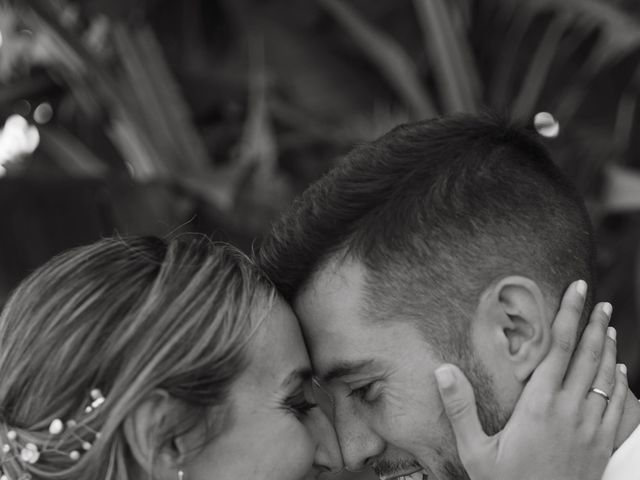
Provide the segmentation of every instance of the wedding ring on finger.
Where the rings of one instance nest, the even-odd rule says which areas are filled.
[[[608,394],[604,391],[596,387],[592,387],[589,391],[588,393],[593,393],[598,395],[605,399],[607,402],[607,404],[610,400],[610,398]]]

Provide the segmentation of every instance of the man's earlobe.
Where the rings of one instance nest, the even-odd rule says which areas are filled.
[[[493,293],[497,308],[502,318],[502,331],[506,340],[506,355],[511,364],[514,374],[519,381],[524,382],[532,373],[546,355],[550,344],[550,327],[548,319],[545,298],[537,283],[525,277],[517,276],[510,276],[500,279],[494,286]]]

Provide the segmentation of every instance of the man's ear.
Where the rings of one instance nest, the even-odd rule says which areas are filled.
[[[547,307],[544,295],[537,283],[528,278],[520,276],[511,276],[501,278],[485,291],[480,301],[481,322],[487,322],[488,331],[493,338],[490,343],[499,350],[498,355],[507,359],[516,378],[521,382],[526,381],[546,355],[550,347],[551,333]]]
[[[153,475],[153,478],[163,479],[175,479],[177,471],[182,464],[188,447],[184,443],[183,439],[173,434],[179,423],[175,417],[177,413],[183,411],[182,405],[163,390],[154,390],[149,396],[134,409],[124,421],[124,433],[131,451],[142,472],[141,478]]]

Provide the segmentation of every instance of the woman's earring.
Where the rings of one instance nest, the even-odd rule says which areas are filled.
[[[178,473],[178,480],[184,480],[184,474],[183,470],[180,470],[179,468]]]

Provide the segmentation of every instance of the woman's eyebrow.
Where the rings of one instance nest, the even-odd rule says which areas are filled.
[[[312,377],[312,372],[310,368],[306,367],[302,367],[292,371],[283,381],[281,385],[283,387],[289,386],[293,383],[303,383],[307,381],[311,381]]]

